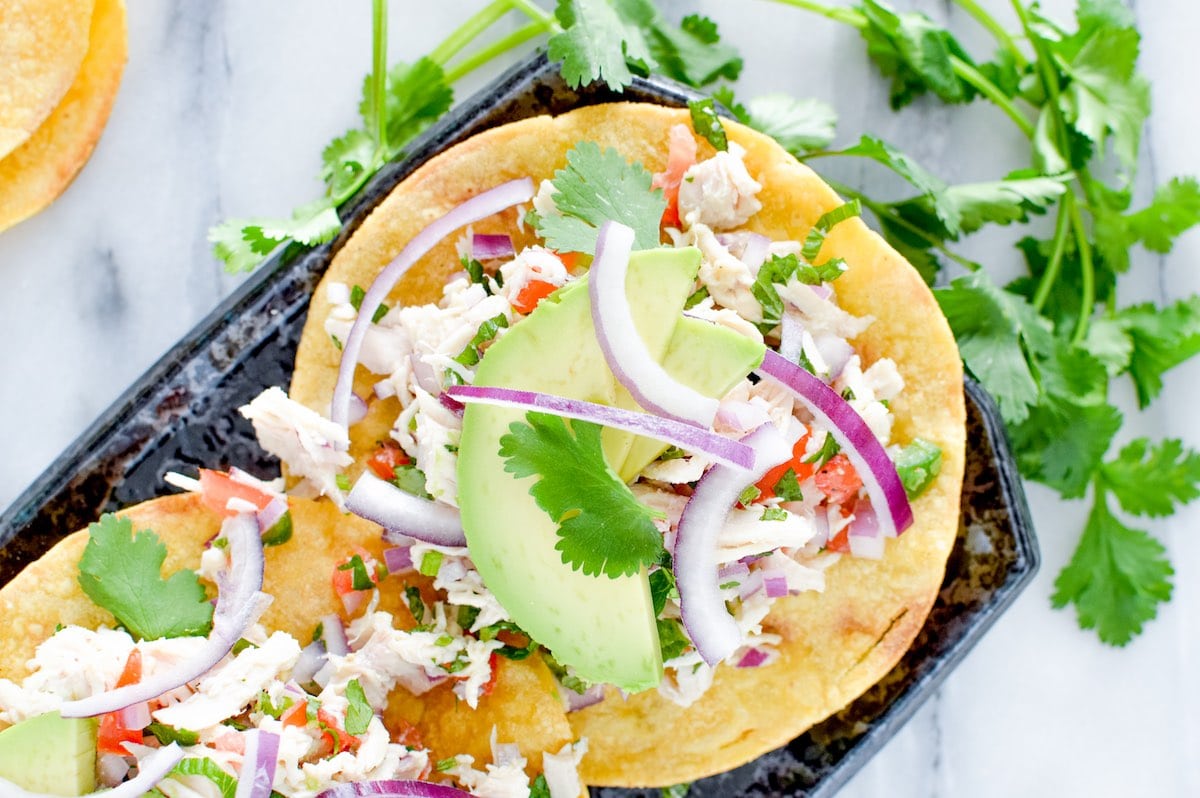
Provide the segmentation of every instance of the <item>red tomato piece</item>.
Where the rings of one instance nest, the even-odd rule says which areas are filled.
[[[533,311],[542,300],[557,290],[559,286],[540,280],[531,280],[519,291],[513,302],[513,308],[523,315],[527,315]]]
[[[253,487],[236,481],[224,473],[204,469],[200,469],[201,498],[206,507],[227,518],[236,515],[235,511],[228,509],[229,499],[236,498],[249,502],[260,510],[264,509],[274,498],[270,495]]]
[[[283,727],[293,726],[302,728],[307,725],[307,701],[300,701],[285,709],[280,717],[281,723]]]
[[[322,737],[323,742],[336,754],[357,749],[360,743],[359,738],[347,732],[339,726],[335,717],[331,714],[322,709],[318,709],[317,714],[318,721],[321,725]]]
[[[395,468],[403,465],[407,465],[412,462],[397,442],[390,439],[381,443],[369,459],[368,464],[376,476],[389,482],[395,478]]]
[[[672,127],[669,132],[667,166],[664,172],[654,174],[651,188],[663,188],[667,205],[660,222],[661,227],[679,227],[681,222],[678,211],[678,201],[679,189],[686,171],[697,162],[697,147],[695,139],[686,125],[679,124]]]
[[[126,728],[122,718],[122,712],[118,711],[104,714],[101,718],[98,733],[97,748],[100,753],[127,756],[131,753],[125,748],[124,743],[143,743],[143,731]],[[142,675],[142,657],[139,649],[133,648],[129,655],[115,687],[123,687],[138,683]]]
[[[757,501],[765,501],[775,496],[774,489],[778,482],[790,468],[794,471],[798,481],[802,481],[811,476],[814,470],[814,464],[804,462],[804,456],[810,435],[806,432],[795,443],[792,451],[793,455],[791,459],[768,470],[755,486],[761,491]]]
[[[816,485],[828,498],[829,502],[835,504],[844,504],[856,496],[863,484],[861,479],[845,454],[839,453],[833,457],[817,471],[815,478]]]
[[[848,554],[852,552],[849,543],[849,525],[846,525],[840,532],[827,542],[825,550]]]

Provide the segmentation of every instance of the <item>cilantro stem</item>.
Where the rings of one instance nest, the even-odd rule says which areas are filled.
[[[1068,237],[1072,224],[1072,209],[1075,204],[1074,192],[1068,191],[1064,195],[1059,205],[1052,250],[1047,266],[1040,279],[1033,301],[1033,307],[1040,312],[1044,307],[1060,271]]]
[[[388,69],[387,64],[387,0],[373,0],[373,60],[372,73],[374,138],[376,146],[376,161],[381,160],[388,151],[387,132],[385,117],[386,90]]]
[[[470,55],[445,72],[445,78],[448,83],[456,82],[471,72],[523,43],[544,33],[551,29],[551,22],[530,22],[530,23]]]
[[[1082,282],[1080,314],[1071,341],[1075,345],[1080,345],[1086,335],[1095,304],[1095,276],[1091,245],[1088,239],[1082,215],[1077,204],[1072,203],[1072,218],[1081,267]]]
[[[954,0],[954,2],[983,27],[991,33],[1002,47],[1012,54],[1018,70],[1023,70],[1027,64],[1027,60],[1005,27],[1001,24],[974,0]]]
[[[512,9],[515,0],[495,0],[470,17],[429,53],[428,58],[444,67],[450,59],[478,37],[488,28]]]
[[[509,0],[510,5],[513,9],[525,14],[531,21],[543,23],[548,25],[549,29],[557,31],[559,27],[554,15],[542,9],[530,0]]]
[[[972,65],[955,56],[950,57],[955,74],[967,83],[971,85],[1001,110],[1017,125],[1027,138],[1033,138],[1035,131],[1035,127],[997,86]]]
[[[774,2],[806,10],[839,22],[861,29],[865,28],[868,24],[865,16],[859,12],[852,9],[828,6],[809,0],[771,0]]]
[[[891,224],[901,227],[920,238],[949,258],[970,271],[979,271],[979,265],[955,253],[944,245],[939,239],[922,228],[899,215],[891,212],[890,206],[884,203],[876,202],[860,192],[848,186],[826,178],[826,182],[839,193],[857,200],[875,214],[881,221],[885,219]]]

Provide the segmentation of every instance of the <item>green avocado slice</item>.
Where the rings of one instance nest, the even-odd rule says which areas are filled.
[[[95,719],[62,719],[56,711],[31,718],[0,732],[0,777],[32,792],[66,796],[80,796],[96,791],[96,745],[97,725]]]
[[[505,470],[498,443],[513,422],[524,421],[524,411],[469,404],[464,414],[458,469],[459,506],[471,556],[485,583],[520,627],[586,680],[636,691],[656,687],[662,676],[661,653],[646,572],[626,577],[587,576],[565,564],[556,550],[557,526],[537,505],[528,491],[535,478],[517,480]],[[477,369],[474,384],[528,390],[636,409],[636,404],[614,378],[596,341],[585,278],[544,301],[533,314],[510,330],[487,350]],[[743,377],[762,355],[747,354],[744,338],[729,330],[680,316],[692,289],[701,258],[697,250],[689,248],[642,251],[631,256],[626,287],[637,330],[651,353],[682,381],[718,396]],[[608,429],[604,433],[605,456],[610,463],[650,462],[663,447],[659,442],[645,442],[631,434]]]

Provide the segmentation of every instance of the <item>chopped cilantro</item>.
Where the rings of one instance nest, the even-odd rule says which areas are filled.
[[[652,175],[637,163],[631,164],[613,148],[602,150],[596,143],[584,141],[567,153],[567,167],[556,172],[552,183],[555,189],[553,197],[557,212],[541,216],[526,214],[551,248],[563,252],[594,253],[599,226],[609,220],[623,223],[635,231],[634,249],[651,249],[660,245],[659,224],[666,202],[660,189],[651,189]]]
[[[689,100],[688,106],[694,131],[705,138],[717,151],[728,151],[728,142],[726,133],[720,118],[717,114],[713,98],[703,98],[705,99]]]
[[[426,607],[420,593],[419,589],[414,586],[406,586],[404,590],[407,603],[411,613],[418,624],[423,623],[426,613]]]
[[[348,703],[345,719],[345,731],[352,735],[358,735],[366,732],[371,721],[374,717],[374,712],[367,700],[363,689],[358,679],[350,679],[346,686],[345,693]]]
[[[365,296],[365,290],[360,286],[356,284],[352,286],[350,296],[350,303],[356,311],[361,310],[361,306]],[[389,312],[389,306],[382,302],[373,315],[372,319],[372,323],[378,324],[381,319]]]
[[[803,284],[815,285],[836,280],[845,270],[845,263],[840,259],[832,259],[817,267],[801,261],[795,254],[773,256],[762,265],[750,289],[763,308],[763,322],[759,327],[765,327],[767,331],[780,323],[784,310],[783,300],[779,295],[776,285],[785,284],[794,278]]]
[[[466,605],[460,605],[457,611],[457,622],[460,628],[464,630],[469,630],[474,624],[480,613],[480,608]]]
[[[691,646],[691,641],[686,637],[681,621],[673,619],[657,619],[656,623],[662,656],[664,663],[681,655]]]
[[[324,633],[324,627],[323,622],[319,622],[314,629],[311,640],[311,642],[317,642],[323,639]]]
[[[718,584],[718,588],[722,590],[730,589],[738,587],[741,583],[738,581],[734,580]]]
[[[521,660],[525,659],[541,647],[523,630],[517,624],[506,621],[501,621],[479,630],[479,639],[485,641],[496,639],[501,630],[524,636],[528,639],[528,643],[524,646],[505,645],[501,648],[496,650],[497,654],[511,660]]]
[[[343,344],[339,337],[335,335],[330,334],[331,341],[337,350],[341,351],[343,348]]]
[[[557,548],[564,562],[588,575],[603,574],[613,578],[637,573],[640,568],[655,563],[663,550],[662,536],[653,522],[656,513],[638,501],[627,485],[616,475],[604,459],[599,425],[576,420],[569,425],[560,417],[531,412],[526,415],[527,423],[515,422],[500,440],[500,456],[505,459],[505,470],[517,478],[538,477],[528,490],[537,503],[559,525]]]
[[[534,780],[530,787],[529,798],[553,798],[544,773],[538,775]]]
[[[482,348],[496,337],[499,329],[508,327],[508,320],[504,314],[500,314],[492,318],[486,320],[480,324],[475,335],[463,350],[454,360],[466,366],[475,366],[482,357]]]
[[[691,789],[691,783],[683,783],[667,787],[661,788],[661,798],[686,798]]]
[[[940,471],[942,460],[942,451],[937,445],[918,437],[902,449],[895,459],[896,470],[909,498],[915,498],[929,486]]]
[[[814,454],[803,461],[806,463],[814,464],[818,469],[825,465],[831,459],[841,451],[840,446],[832,434],[827,434],[821,448]]]
[[[213,609],[194,571],[182,569],[163,580],[161,572],[168,549],[151,530],[134,531],[130,519],[106,514],[89,526],[89,539],[79,563],[78,584],[97,605],[111,613],[123,627],[138,639],[152,640],[161,638],[207,635],[211,627]]]
[[[703,286],[691,294],[685,302],[684,309],[690,309],[701,303],[705,299],[709,297],[709,292],[706,286]]]
[[[773,489],[775,495],[784,501],[803,501],[803,496],[799,484],[796,472],[793,468],[788,468],[779,479]]]
[[[685,457],[687,453],[675,446],[670,446],[657,458],[661,461],[668,461]]]
[[[823,214],[807,233],[800,256],[806,261],[813,263],[819,255],[828,234],[836,225],[845,220],[858,217],[861,213],[861,206],[858,200],[851,200]],[[845,269],[844,264],[839,264],[839,273]]]
[[[788,516],[788,512],[782,508],[776,507],[764,507],[760,520],[763,521],[785,521]]]
[[[654,616],[658,617],[663,611],[669,597],[678,597],[678,593],[676,588],[674,574],[671,568],[668,564],[667,566],[658,568],[649,574],[649,582]]]
[[[243,638],[237,641],[231,650],[232,654],[235,656],[250,648],[257,648],[257,646],[251,642]]]
[[[258,708],[260,712],[277,720],[279,720],[284,712],[293,705],[293,700],[287,696],[283,696],[282,701],[278,706],[274,704],[269,694],[265,691],[260,691],[258,698]]]
[[[572,672],[566,667],[561,664],[546,650],[543,654],[543,660],[549,669],[563,687],[581,695],[587,692],[592,685]]]
[[[356,591],[372,590],[376,587],[376,583],[372,577],[361,555],[355,554],[346,562],[341,564],[336,568],[340,571],[350,571],[352,575],[351,588]]]
[[[402,464],[393,468],[394,477],[392,483],[402,490],[413,495],[428,499],[433,499],[426,489],[427,479],[423,471],[411,464]]]
[[[458,763],[457,757],[451,757],[437,761],[435,767],[435,771],[441,773],[447,772],[457,767]]]

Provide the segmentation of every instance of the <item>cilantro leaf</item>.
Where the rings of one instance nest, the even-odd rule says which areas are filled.
[[[1115,315],[1114,320],[1128,336],[1132,347],[1128,369],[1135,386],[1140,407],[1145,407],[1163,390],[1162,375],[1168,370],[1182,363],[1200,352],[1200,296],[1194,295],[1165,308],[1158,308],[1150,302],[1124,308]]]
[[[146,640],[163,638],[206,635],[211,628],[213,609],[195,572],[183,568],[164,580],[161,571],[167,552],[166,546],[151,530],[143,530],[134,534],[132,521],[127,518],[106,514],[88,527],[90,537],[79,563],[78,582],[85,593],[99,606],[107,610],[136,638]]]
[[[322,152],[322,167],[320,175],[327,188],[328,195],[335,196],[351,189],[366,173],[378,167],[378,151],[377,144],[370,134],[364,130],[355,128],[332,140]]]
[[[648,68],[655,66],[649,47],[639,26],[621,13],[611,4],[602,0],[558,0],[555,15],[563,30],[548,40],[548,54],[551,59],[562,61],[562,76],[573,89],[600,80],[614,91],[620,91],[632,82],[633,76],[626,59],[638,61]],[[649,23],[643,2],[625,0],[622,11],[641,14],[643,22]]]
[[[706,17],[694,14],[685,16],[678,27],[672,26],[656,14],[645,30],[651,54],[663,74],[693,87],[702,87],[722,77],[732,81],[737,79],[743,66],[743,61],[737,50],[721,41],[716,23]]]
[[[801,256],[810,263],[815,263],[826,238],[831,229],[844,220],[861,216],[861,207],[860,202],[856,199],[841,205],[823,214],[812,227],[807,234],[801,252]]]
[[[1159,188],[1150,204],[1145,208],[1127,217],[1128,230],[1134,240],[1139,241],[1149,250],[1160,253],[1170,252],[1176,237],[1200,222],[1200,183],[1193,177],[1182,178],[1176,177],[1167,184]]]
[[[538,504],[559,526],[556,549],[562,553],[563,562],[588,575],[604,575],[614,578],[633,574],[658,560],[663,551],[662,536],[653,522],[654,512],[637,501],[632,492],[604,460],[599,425],[575,420],[569,427],[563,418],[534,412],[526,414],[527,423],[514,422],[500,441],[500,455],[506,460],[504,469],[518,478],[537,477],[529,492]]]
[[[1133,514],[1164,517],[1172,514],[1177,506],[1200,497],[1200,453],[1185,449],[1179,439],[1167,439],[1153,447],[1147,438],[1138,438],[1124,447],[1115,460],[1105,463],[1100,469],[1100,478],[1105,488],[1111,491],[1125,511]]]
[[[1052,348],[1050,326],[1023,298],[1004,291],[993,284],[982,271],[953,280],[950,287],[935,289],[935,296],[954,333],[965,365],[996,399],[1003,416],[1009,423],[1021,423],[1029,414],[1029,408],[1039,400],[1038,384],[1030,367],[1029,357],[1032,352],[1049,352]]]
[[[1022,474],[1055,488],[1066,498],[1081,497],[1122,422],[1122,414],[1107,402],[1079,404],[1059,396],[1050,396],[1034,407],[1025,420],[1009,428]]]
[[[290,239],[311,247],[331,240],[342,227],[336,210],[328,199],[321,199],[296,209],[290,219],[257,219],[229,220],[210,229],[208,239],[213,245],[213,253],[225,264],[226,272],[233,273],[252,270],[268,255]]]
[[[835,135],[837,116],[836,111],[826,103],[815,99],[796,99],[781,93],[768,94],[752,99],[744,106],[737,103],[731,91],[726,89],[714,93],[714,97],[729,109],[739,121],[772,137],[789,152],[797,156],[826,147],[832,142]]]
[[[428,57],[423,57],[410,64],[401,62],[392,66],[388,73],[384,112],[388,150],[386,155],[389,159],[397,156],[408,142],[443,115],[453,105],[454,93],[447,81],[442,67]],[[369,78],[364,82],[363,95],[360,111],[369,128],[370,115]]]
[[[1173,589],[1171,578],[1174,573],[1162,544],[1143,531],[1126,527],[1108,510],[1106,493],[1100,488],[1079,544],[1069,563],[1055,580],[1054,606],[1060,608],[1074,603],[1080,628],[1096,629],[1102,641],[1112,645],[1123,646],[1142,630],[1143,624],[1156,616],[1158,604],[1169,600]]]
[[[681,655],[692,645],[685,633],[681,621],[674,619],[658,619],[656,623],[662,658],[665,663]]]
[[[673,593],[677,596],[674,574],[668,564],[649,573],[649,582],[652,600],[653,611],[656,618],[663,612],[668,599]]]
[[[608,220],[621,222],[635,230],[635,249],[652,249],[660,244],[659,224],[666,202],[660,189],[651,189],[652,176],[638,163],[629,164],[614,148],[601,149],[593,142],[582,142],[566,154],[568,166],[556,172],[552,183],[556,190],[553,199],[558,212],[536,217],[535,225],[550,248],[564,252],[594,253],[599,225]]]
[[[975,232],[989,223],[1004,225],[1028,221],[1030,214],[1040,214],[1056,202],[1067,190],[1062,177],[1021,177],[1013,176],[1004,180],[948,186],[935,197],[927,195],[892,204],[901,216],[928,231],[938,232],[942,238],[957,240],[961,235]],[[943,226],[945,218],[957,219],[957,233]]]
[[[775,286],[786,283],[793,279],[808,285],[817,285],[837,279],[845,270],[844,260],[833,259],[819,266],[813,266],[805,263],[795,254],[773,256],[761,266],[754,282],[751,287],[751,292],[759,302],[763,311],[763,321],[760,327],[765,328],[764,334],[780,322],[784,311],[784,303]],[[813,230],[819,229],[815,225]]]
[[[694,131],[705,138],[716,150],[723,151],[728,150],[728,142],[725,130],[715,108],[715,104],[713,98],[704,98],[696,100],[688,100],[688,106]]]
[[[529,798],[552,798],[548,783],[544,774],[539,774],[530,786]]]
[[[951,34],[921,13],[899,13],[881,0],[862,0],[859,8],[867,23],[859,30],[867,44],[868,54],[876,63],[882,74],[892,78],[890,101],[894,110],[909,104],[916,97],[928,91],[947,103],[965,103],[974,97],[974,89],[957,76],[951,59],[955,57],[971,64],[969,56]]]
[[[169,745],[172,741],[184,746],[190,746],[197,745],[199,741],[198,733],[182,728],[177,728],[156,722],[152,722],[146,728],[146,732],[152,735],[163,745]]]
[[[348,701],[345,719],[345,732],[354,735],[359,735],[366,732],[371,721],[374,717],[374,712],[367,700],[363,688],[357,679],[350,679],[345,688],[345,695]]]

